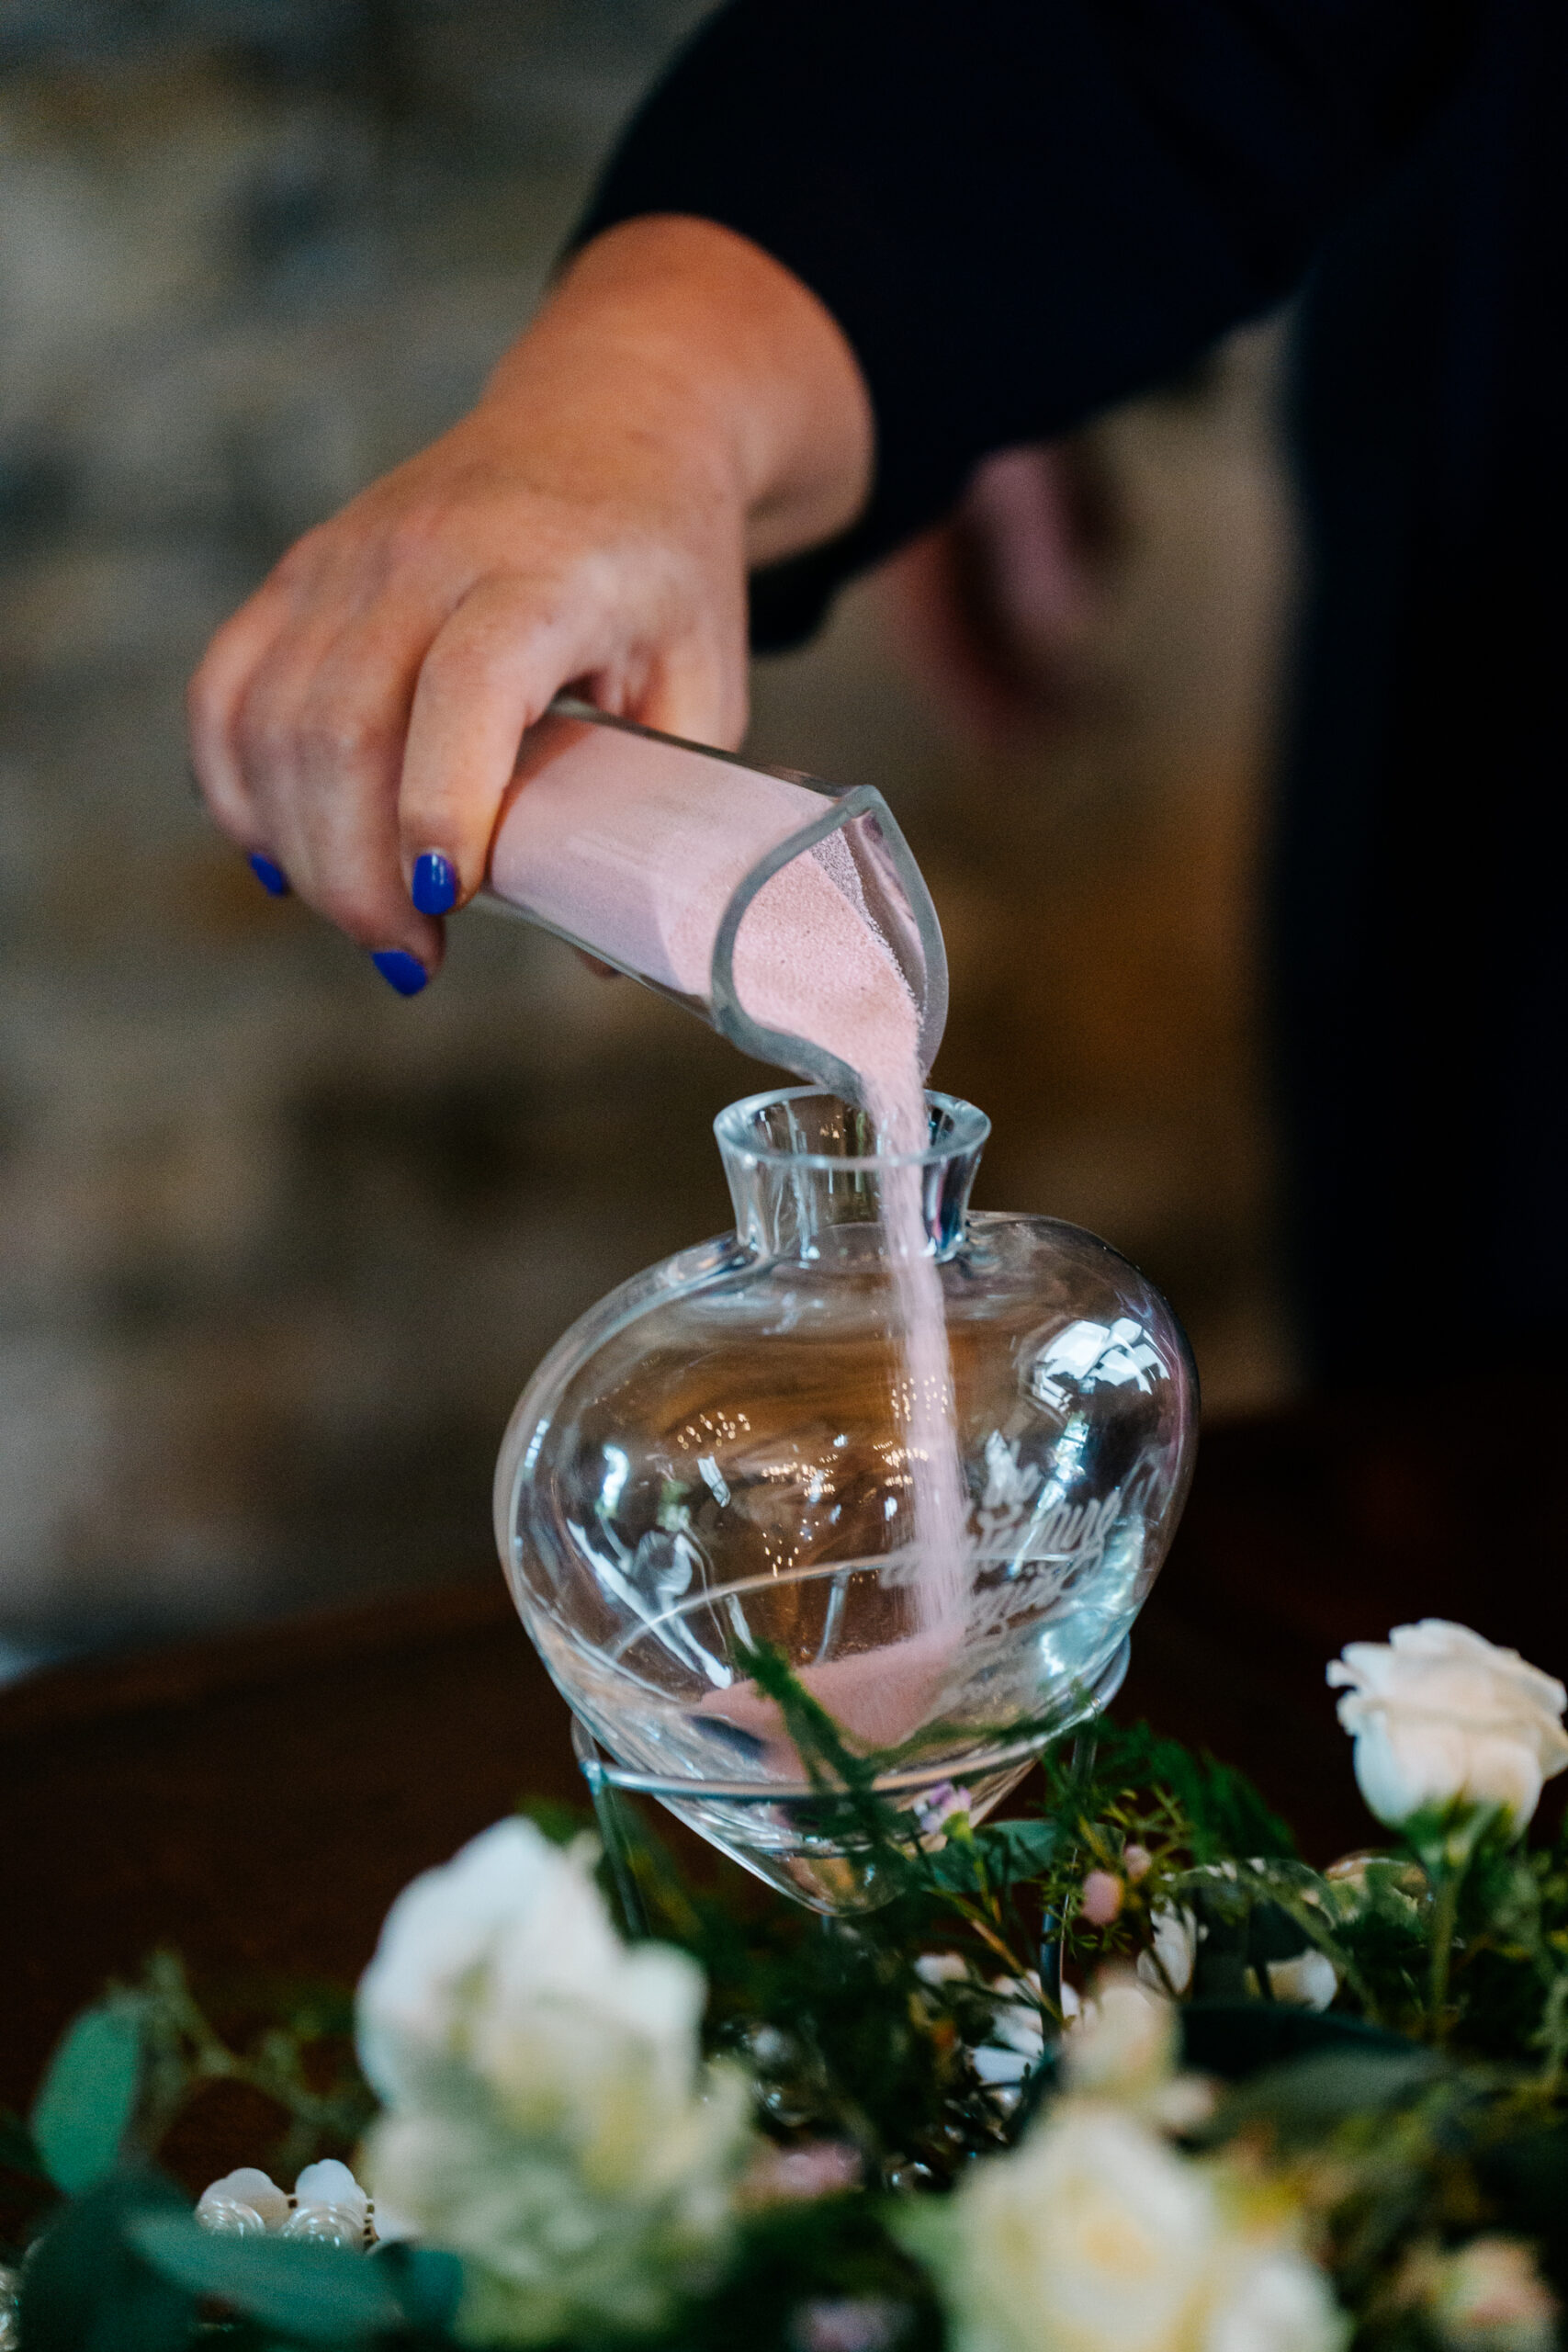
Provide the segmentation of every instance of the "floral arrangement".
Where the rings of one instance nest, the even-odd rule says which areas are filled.
[[[399,1897],[353,2005],[301,1995],[242,2046],[220,2037],[167,1954],[69,2029],[28,2120],[6,2119],[0,2157],[17,2235],[0,2338],[28,2352],[175,2352],[208,2336],[246,2352],[310,2347],[561,2346],[604,2352],[1552,2352],[1568,2277],[1568,1844],[1527,1845],[1544,1781],[1568,1764],[1562,1684],[1463,1628],[1429,1620],[1331,1665],[1362,1792],[1388,1842],[1315,1871],[1244,1779],[1145,1730],[1101,1725],[1049,1751],[1032,1816],[976,1826],[954,1794],[928,1806],[919,1844],[875,1797],[876,1758],[855,1755],[775,1657],[756,1659],[829,1809],[838,1807],[897,1891],[883,1910],[833,1924],[686,1887],[645,1830],[617,1816],[601,1844],[576,1821],[528,1814],[495,1826]],[[155,2162],[175,2120],[219,2079],[265,2094],[284,2126],[274,2170],[299,2170],[292,2196],[254,2165],[213,2181],[195,2208]]]

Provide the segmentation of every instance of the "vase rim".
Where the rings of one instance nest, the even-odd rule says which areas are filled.
[[[761,1114],[777,1106],[809,1101],[844,1104],[847,1099],[824,1087],[801,1085],[762,1091],[727,1106],[714,1120],[714,1132],[722,1153],[742,1156],[754,1163],[824,1171],[860,1171],[878,1175],[897,1168],[931,1168],[981,1150],[991,1132],[990,1118],[975,1105],[945,1092],[927,1088],[923,1096],[930,1110],[943,1119],[943,1132],[918,1152],[860,1155],[801,1149],[772,1141],[761,1130]]]

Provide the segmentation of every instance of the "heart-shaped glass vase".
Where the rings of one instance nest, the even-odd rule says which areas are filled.
[[[1106,1703],[1124,1672],[1129,1631],[1166,1553],[1190,1479],[1197,1386],[1184,1337],[1163,1298],[1112,1249],[1082,1230],[1046,1217],[967,1212],[967,1199],[989,1123],[970,1104],[930,1094],[930,1145],[919,1155],[880,1154],[866,1114],[817,1090],[791,1089],[734,1104],[715,1124],[738,1215],[736,1233],[682,1252],[615,1291],[564,1335],[519,1400],[500,1456],[495,1494],[498,1543],[524,1622],[615,1785],[648,1792],[764,1879],[824,1912],[865,1908],[887,1894],[886,1866],[756,1682],[759,1653],[790,1667],[919,1838],[959,1801],[976,1820],[1023,1774],[1044,1743]],[[913,1473],[906,1304],[890,1236],[910,1227],[889,1211],[896,1186],[913,1187],[951,1368],[965,1556],[932,1562]]]

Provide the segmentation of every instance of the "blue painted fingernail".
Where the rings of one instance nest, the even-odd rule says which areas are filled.
[[[265,890],[272,896],[280,898],[290,894],[290,886],[287,876],[274,862],[259,853],[250,854],[248,862],[252,870]]]
[[[428,973],[417,958],[406,951],[395,949],[373,952],[371,960],[378,971],[400,996],[411,997],[420,992],[427,984]]]
[[[416,910],[429,916],[441,916],[450,911],[456,902],[458,888],[457,873],[449,861],[439,853],[426,852],[417,859],[412,871],[411,897]]]

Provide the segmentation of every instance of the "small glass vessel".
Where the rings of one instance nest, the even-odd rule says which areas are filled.
[[[767,1644],[833,1716],[919,1838],[959,1795],[977,1819],[1022,1776],[1044,1742],[1106,1704],[1124,1674],[1129,1630],[1163,1560],[1190,1482],[1197,1383],[1185,1340],[1168,1305],[1129,1262],[1090,1234],[1051,1218],[967,1211],[988,1121],[971,1104],[929,1093],[930,1144],[919,1154],[879,1153],[867,1113],[817,1089],[752,1096],[720,1114],[715,1127],[736,1207],[736,1232],[682,1252],[613,1292],[558,1341],[519,1401],[502,1450],[494,1492],[498,1544],[523,1620],[613,1785],[649,1793],[762,1878],[823,1912],[869,1908],[889,1891],[851,1818],[811,1778],[748,1661]],[[909,1287],[894,1237],[911,1228],[895,1195],[917,1188],[929,1296],[945,1328],[963,1499],[964,1558],[932,1564],[917,1521],[906,1317]]]
[[[525,735],[494,836],[483,903],[548,930],[696,1013],[747,1054],[839,1091],[854,1091],[854,1072],[819,1039],[801,1035],[777,994],[778,930],[799,926],[803,889],[830,919],[869,929],[899,975],[919,1013],[920,1070],[928,1070],[940,1045],[948,1006],[948,973],[940,927],[926,885],[887,804],[872,787],[837,788],[795,771],[757,769],[739,757],[667,736],[561,696]]]

